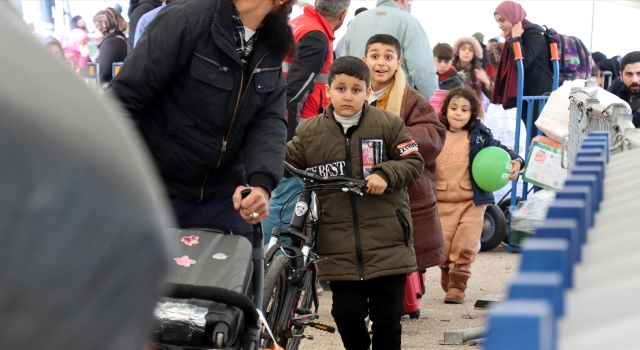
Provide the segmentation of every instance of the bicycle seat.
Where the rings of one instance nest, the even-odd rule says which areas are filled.
[[[176,229],[171,231],[170,238],[177,245],[171,258],[171,267],[168,282],[172,284],[222,288],[251,297],[252,257],[252,248],[250,242],[244,237],[231,235],[230,230],[215,228],[205,229]],[[154,335],[158,343],[192,349],[211,349],[216,342],[222,342],[225,348],[238,343],[243,327],[243,313],[238,309],[219,302],[190,299],[161,298],[154,312],[157,324],[154,328]],[[219,332],[224,335],[222,340],[214,339]]]

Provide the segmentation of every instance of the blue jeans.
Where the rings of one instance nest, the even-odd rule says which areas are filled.
[[[298,196],[296,196],[285,206],[290,197],[298,191],[302,189],[303,184],[302,181],[294,177],[291,178],[282,178],[282,179],[274,191],[274,195],[271,199],[271,203],[269,207],[269,215],[266,219],[262,221],[262,225],[265,241],[265,246],[269,242],[273,228],[278,227],[284,229],[290,228],[290,222],[293,215]]]

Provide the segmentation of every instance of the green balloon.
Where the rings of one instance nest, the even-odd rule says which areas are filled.
[[[478,152],[473,161],[472,166],[472,175],[477,185],[483,190],[487,192],[492,192],[500,189],[509,183],[509,176],[508,172],[512,167],[510,155],[504,149],[494,146],[490,146],[484,148]]]

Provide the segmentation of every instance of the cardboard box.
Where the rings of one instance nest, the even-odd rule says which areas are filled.
[[[561,154],[560,145],[556,142],[545,137],[537,136],[532,142],[529,154],[527,158],[523,175],[523,180],[545,189],[555,191],[562,188],[567,177],[567,169],[561,168]]]

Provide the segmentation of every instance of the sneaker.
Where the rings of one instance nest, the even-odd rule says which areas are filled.
[[[321,284],[323,282],[317,282],[316,285],[317,290],[317,294],[320,295],[323,293],[324,289]]]

